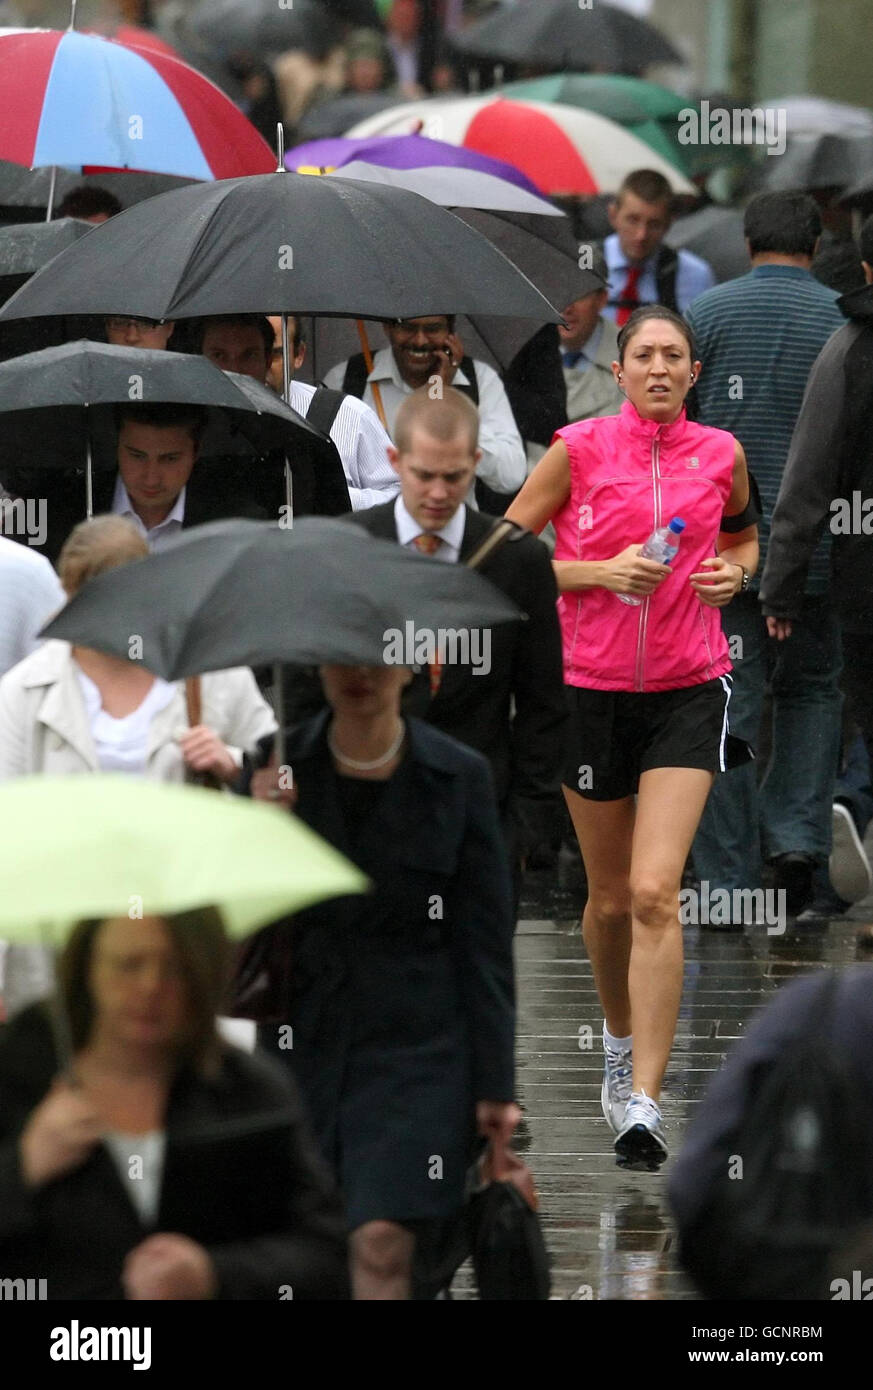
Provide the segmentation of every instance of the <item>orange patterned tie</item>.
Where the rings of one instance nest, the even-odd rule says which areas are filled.
[[[426,555],[433,556],[443,543],[440,537],[431,533],[422,533],[414,538],[413,544],[418,551]],[[442,666],[438,660],[432,663],[428,663],[431,697],[435,697],[440,687],[442,676]]]
[[[435,554],[442,544],[442,539],[435,534],[423,532],[414,538],[413,544],[422,554],[431,555]]]

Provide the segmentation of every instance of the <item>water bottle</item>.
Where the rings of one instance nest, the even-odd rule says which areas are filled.
[[[649,537],[643,546],[640,553],[641,557],[669,565],[675,557],[678,551],[681,534],[685,528],[686,523],[680,517],[673,517],[667,527],[658,528]],[[623,603],[633,606],[640,606],[642,600],[625,594],[617,595]]]

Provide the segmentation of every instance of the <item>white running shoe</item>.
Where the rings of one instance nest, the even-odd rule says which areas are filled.
[[[624,1123],[614,1143],[618,1166],[640,1171],[654,1171],[666,1160],[668,1151],[663,1131],[663,1121],[659,1106],[643,1091],[632,1093],[626,1108]]]
[[[836,801],[832,808],[832,850],[829,862],[829,875],[832,886],[840,898],[850,903],[858,902],[873,890],[873,873],[863,844],[859,836],[852,816],[848,808]]]
[[[608,1047],[604,1039],[604,1074],[601,1092],[601,1102],[603,1114],[613,1133],[618,1134],[624,1122],[625,1109],[632,1092],[632,1049],[618,1050]]]

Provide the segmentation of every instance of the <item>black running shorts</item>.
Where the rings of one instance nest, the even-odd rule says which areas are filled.
[[[728,714],[732,678],[727,675],[690,687],[650,693],[603,691],[571,686],[566,687],[571,712],[563,784],[587,799],[606,801],[621,799],[636,793],[641,773],[659,767],[695,768],[714,773],[753,757],[747,745],[729,735]]]

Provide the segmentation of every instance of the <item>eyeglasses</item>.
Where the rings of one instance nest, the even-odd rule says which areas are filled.
[[[105,319],[107,327],[119,331],[126,331],[131,327],[146,330],[160,328],[164,321],[132,316],[110,316]]]

